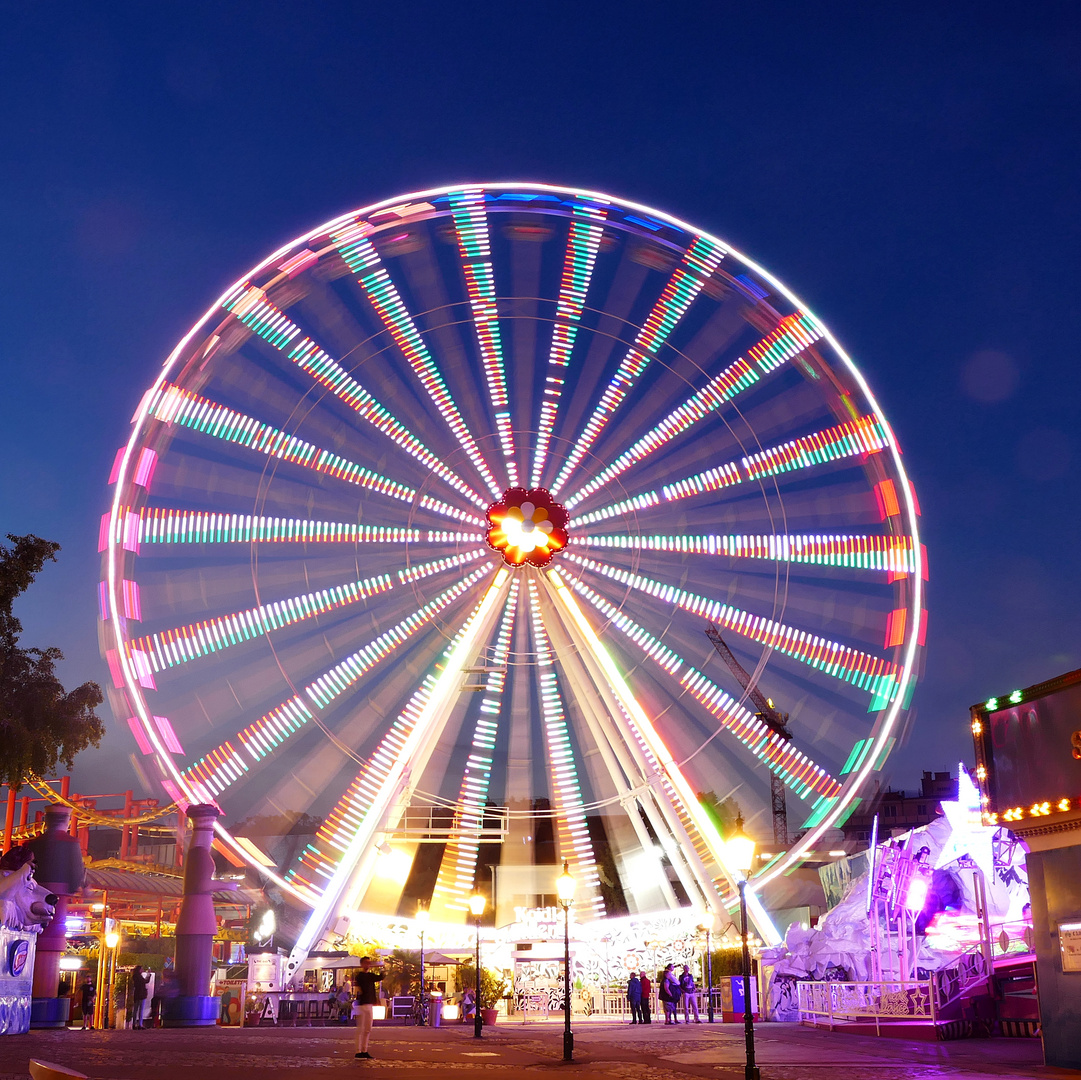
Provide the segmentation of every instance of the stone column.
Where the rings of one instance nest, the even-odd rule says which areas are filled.
[[[211,851],[214,824],[219,815],[218,808],[208,804],[190,805],[186,812],[193,828],[184,862],[184,891],[176,929],[175,974],[178,996],[164,999],[164,1024],[168,1027],[215,1025],[218,1018],[218,999],[209,996],[213,941],[217,926],[213,898],[213,892],[234,888],[236,883],[214,882],[214,867]]]
[[[66,949],[66,922],[69,898],[82,890],[85,874],[82,853],[77,839],[68,833],[72,810],[66,806],[55,804],[45,810],[46,832],[28,843],[34,855],[34,875],[37,882],[57,897],[54,916],[38,936],[33,974],[31,1027],[64,1027],[68,1021],[71,998],[59,998],[59,961]]]

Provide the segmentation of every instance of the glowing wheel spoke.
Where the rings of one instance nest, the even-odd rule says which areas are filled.
[[[257,452],[325,474],[404,502],[413,502],[417,494],[415,489],[398,483],[360,465],[250,417],[165,382],[155,394],[148,405],[148,414],[166,423],[175,423],[210,436],[247,447]],[[420,498],[421,505],[445,516],[480,525],[481,519],[428,496]]]
[[[710,621],[843,681],[871,692],[876,709],[892,700],[897,690],[897,668],[893,663],[852,648],[787,625],[649,578],[568,553],[567,558],[586,569],[688,611],[706,621]]]
[[[248,609],[217,618],[158,633],[130,642],[128,653],[138,669],[147,676],[254,639],[273,631],[357,602],[394,587],[390,574],[383,574],[373,578],[360,580]]]
[[[467,188],[451,191],[449,196],[466,283],[489,393],[507,470],[509,486],[517,486],[518,482],[513,434],[510,424],[510,414],[496,301],[494,268],[492,262],[484,193],[482,188]]]
[[[699,236],[686,252],[622,362],[562,467],[551,489],[554,495],[558,493],[582,458],[600,434],[610,417],[623,401],[722,260],[728,251],[723,246]]]
[[[722,870],[729,883],[733,885],[740,875],[729,865],[727,852],[716,826],[700,804],[694,789],[685,777],[609,654],[602,644],[558,572],[550,570],[547,575],[555,590],[556,596],[577,628],[583,642],[605,673],[623,708],[631,733],[653,763],[657,776],[692,837],[699,840]],[[753,921],[767,943],[780,941],[780,936],[757,896],[749,891],[747,897],[748,908]]]
[[[242,322],[287,356],[294,364],[321,385],[325,386],[369,423],[476,505],[484,505],[480,496],[418,439],[336,361],[267,300],[264,291],[245,282],[227,297],[223,306]]]
[[[164,545],[251,543],[313,543],[406,544],[419,542],[422,534],[420,529],[360,525],[353,523],[226,513],[142,507],[137,511],[138,527],[137,540],[139,544]]]
[[[499,495],[499,490],[488,466],[461,416],[438,368],[366,233],[371,231],[369,226],[356,226],[333,236],[340,254],[350,268],[383,323],[400,349],[465,452],[493,495]]]
[[[445,652],[442,671],[428,674],[380,745],[320,827],[314,844],[309,844],[301,860],[307,874],[324,879],[325,886],[294,948],[294,953],[306,953],[341,900],[362,858],[372,865],[371,842],[386,816],[408,793],[410,778],[420,774],[446,721],[452,701],[457,697],[460,675],[489,628],[510,572],[501,567],[473,612]],[[294,867],[288,875],[311,888],[318,887]]]
[[[574,864],[576,876],[591,894],[586,902],[595,918],[604,915],[604,904],[599,892],[600,880],[583,804],[573,749],[568,731],[565,710],[560,692],[551,648],[540,611],[536,581],[532,579],[528,582],[534,644],[539,671],[538,690],[543,718],[559,840],[559,858]]]
[[[552,337],[531,474],[530,487],[540,487],[564,383],[602,236],[607,210],[606,204],[576,200],[572,210],[573,214],[557,303],[557,311]]]
[[[433,903],[443,902],[450,910],[468,911],[468,899],[473,889],[479,846],[479,832],[483,825],[506,677],[506,665],[518,605],[519,579],[515,577],[511,582],[495,646],[491,655],[492,669],[488,674],[469,753],[458,796],[458,826],[455,834],[447,844],[433,892]]]
[[[208,800],[212,800],[249,770],[249,761],[255,765],[273,752],[312,719],[313,714],[304,698],[320,709],[325,709],[432,620],[440,612],[459,598],[492,569],[492,563],[478,568],[454,585],[312,681],[301,693],[285,701],[236,734],[234,741],[243,749],[247,758],[228,740],[191,765],[183,775],[194,785],[199,785]]]
[[[679,681],[719,720],[722,726],[733,734],[802,798],[813,791],[820,795],[835,796],[841,787],[829,774],[790,744],[775,740],[773,731],[752,713],[694,669],[681,657],[628,617],[603,597],[580,581],[574,581],[571,586],[662,668],[668,674],[674,677],[682,670]]]
[[[693,425],[761,379],[763,375],[773,371],[820,339],[822,331],[809,315],[799,312],[783,319],[777,328],[749,351],[750,361],[742,356],[695,393],[567,500],[566,505],[570,509],[631,467],[675,438],[691,429]]]
[[[671,501],[715,491],[771,476],[807,469],[826,463],[880,452],[891,444],[889,433],[876,416],[865,416],[779,445],[712,468],[663,486],[660,493],[653,491],[571,519],[569,526],[575,527],[611,518],[632,509],[658,505],[662,500]]]
[[[574,535],[570,541],[570,545],[593,548],[704,554],[737,558],[860,569],[884,572],[896,576],[914,573],[915,563],[912,541],[909,537],[865,534],[848,535],[786,534],[749,535],[728,534],[628,536],[630,535]]]

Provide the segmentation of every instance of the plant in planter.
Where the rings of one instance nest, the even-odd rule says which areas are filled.
[[[508,993],[509,985],[502,972],[482,967],[480,985],[482,1021],[487,1025],[495,1024],[497,1015],[494,1005]],[[475,966],[470,963],[463,963],[458,970],[458,984],[461,989],[471,988],[476,985]]]

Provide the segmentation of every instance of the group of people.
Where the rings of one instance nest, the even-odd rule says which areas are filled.
[[[144,1016],[147,1000],[147,988],[152,980],[152,975],[137,964],[131,974],[132,1028],[137,1030],[144,1027]],[[82,1030],[93,1030],[93,1021],[97,998],[97,989],[93,975],[87,973],[79,989],[79,1002],[82,1014]]]
[[[666,1025],[679,1023],[678,1016],[679,1007],[682,1002],[685,1023],[689,1023],[692,1012],[696,1023],[701,1023],[696,984],[688,965],[684,964],[680,976],[675,975],[673,964],[669,963],[660,975],[658,989],[658,999],[663,1004]],[[628,983],[627,997],[630,1007],[632,1024],[648,1024],[652,1022],[650,1006],[652,991],[652,983],[646,973],[632,972]]]

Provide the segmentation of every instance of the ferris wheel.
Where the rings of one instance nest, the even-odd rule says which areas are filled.
[[[767,941],[777,936],[757,894],[854,808],[867,776],[882,767],[905,721],[926,630],[917,502],[892,431],[860,373],[821,321],[778,280],[724,242],[658,211],[592,192],[518,183],[443,188],[392,199],[336,218],[278,250],[229,288],[178,344],[143,396],[113,468],[111,509],[102,520],[102,642],[112,675],[111,704],[170,798],[218,805],[217,843],[312,910],[298,947],[308,948],[349,909],[396,915],[430,903],[433,917],[464,920],[469,895],[493,867],[525,895],[538,895],[538,869],[567,859],[579,883],[579,918],[721,904],[733,882],[713,805],[731,796],[760,836],[768,830],[771,774],[785,785],[791,826],[809,831],[759,872],[749,891],[752,916]],[[789,719],[791,738],[778,738],[704,635],[707,624]],[[299,846],[283,837],[303,814],[321,823]]]

